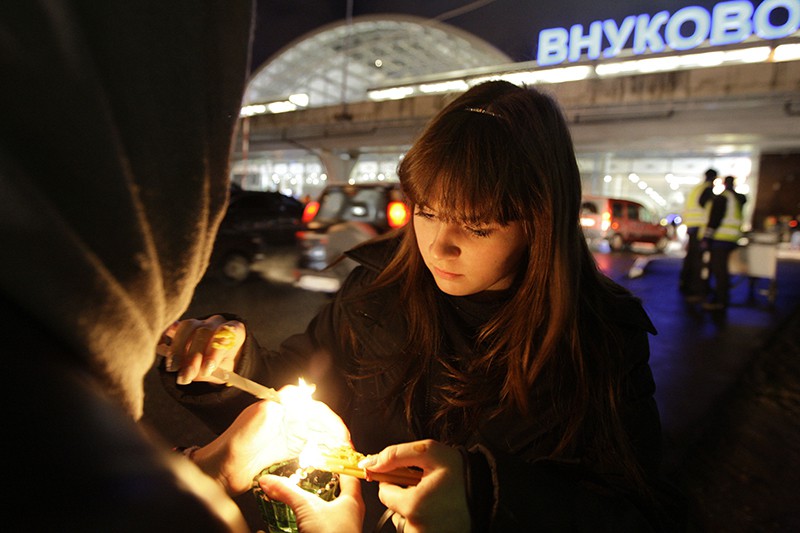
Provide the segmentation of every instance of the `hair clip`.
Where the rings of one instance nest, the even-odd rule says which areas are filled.
[[[491,116],[499,119],[503,119],[504,118],[500,115],[482,108],[478,108],[468,107],[463,109],[472,112],[479,113]]]

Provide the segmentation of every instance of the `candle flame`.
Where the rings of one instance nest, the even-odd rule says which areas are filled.
[[[320,414],[320,407],[312,396],[316,389],[315,384],[308,384],[303,378],[299,378],[297,386],[284,387],[279,392],[281,405],[286,409],[285,429],[287,437],[287,448],[298,461],[300,469],[290,478],[298,484],[309,471],[318,470],[343,473],[343,469],[351,469],[363,476],[363,470],[357,468],[358,460],[364,457],[347,445],[346,436],[336,432],[336,428],[325,424],[324,419],[314,418]]]
[[[288,407],[295,407],[302,408],[306,404],[313,400],[312,396],[316,389],[316,385],[312,384],[307,384],[303,378],[298,378],[298,387],[287,387],[279,392],[280,399],[282,404]]]
[[[299,456],[299,463],[302,468],[316,467],[316,468],[324,465],[324,457],[321,451],[320,445],[317,443],[308,442]]]

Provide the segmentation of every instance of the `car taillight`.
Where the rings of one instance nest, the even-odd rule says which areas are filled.
[[[305,205],[301,219],[303,223],[307,223],[311,221],[315,216],[319,210],[319,202],[315,201],[310,201]]]
[[[410,216],[409,210],[405,203],[398,201],[391,201],[387,207],[387,217],[390,228],[398,228],[403,226],[408,223]]]

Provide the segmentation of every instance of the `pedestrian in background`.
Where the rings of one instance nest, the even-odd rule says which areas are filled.
[[[719,173],[715,169],[709,168],[705,173],[705,179],[691,190],[687,196],[682,215],[682,221],[686,228],[687,239],[686,252],[680,274],[679,289],[684,295],[687,302],[694,303],[699,303],[706,299],[708,291],[708,281],[703,277],[704,261],[704,252],[701,247],[701,242],[708,219],[711,202],[714,196],[713,190],[714,182]]]
[[[724,190],[713,198],[706,227],[703,233],[703,249],[708,249],[710,253],[709,272],[709,281],[713,280],[710,300],[703,303],[702,308],[713,311],[726,309],[729,304],[730,274],[729,269],[729,260],[731,252],[738,247],[738,242],[742,235],[743,213],[743,207],[746,202],[746,196],[734,190],[735,180],[734,176],[725,176],[724,181]]]
[[[344,417],[357,451],[375,455],[367,466],[378,472],[411,465],[422,468],[422,480],[414,487],[367,483],[363,488],[367,512],[366,531],[370,531],[386,505],[398,530],[427,531],[531,531],[536,529],[579,531],[654,531],[666,529],[658,478],[661,449],[660,423],[649,360],[649,335],[656,332],[639,299],[600,272],[580,228],[581,180],[568,127],[556,101],[541,91],[495,80],[475,86],[448,104],[430,123],[399,164],[398,175],[414,217],[405,227],[356,247],[348,255],[360,263],[331,302],[321,309],[304,333],[285,340],[277,351],[261,347],[236,317],[217,315],[201,320],[185,320],[168,331],[180,366],[178,377],[162,368],[163,383],[179,401],[213,426],[228,423],[219,415],[227,402],[235,402],[240,391],[206,383],[209,369],[221,367],[276,387],[300,376],[317,384],[317,396]],[[223,326],[237,332],[237,349],[219,350],[207,342]],[[297,514],[301,532],[315,514],[314,505],[304,505]],[[264,491],[275,491],[275,479],[266,478]],[[671,519],[680,522],[681,510],[671,509]]]

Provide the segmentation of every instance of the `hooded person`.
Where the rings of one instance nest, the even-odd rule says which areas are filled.
[[[152,365],[161,332],[184,312],[207,266],[216,230],[227,202],[229,155],[248,70],[252,9],[250,2],[204,1],[32,1],[3,3],[0,9],[0,199],[0,313],[6,332],[2,346],[5,424],[6,519],[27,530],[62,529],[73,531],[246,531],[245,519],[220,485],[137,424],[143,410],[143,378]]]

